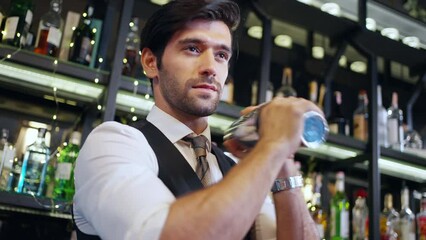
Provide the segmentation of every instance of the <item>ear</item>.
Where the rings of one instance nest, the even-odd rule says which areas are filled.
[[[152,79],[158,76],[157,60],[156,57],[152,51],[148,48],[144,48],[142,51],[141,58],[141,64],[145,72],[147,77]]]

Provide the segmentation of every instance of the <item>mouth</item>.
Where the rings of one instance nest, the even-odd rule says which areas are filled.
[[[193,87],[193,88],[198,89],[203,89],[210,90],[216,92],[219,90],[213,85],[207,84],[199,84],[194,86]]]

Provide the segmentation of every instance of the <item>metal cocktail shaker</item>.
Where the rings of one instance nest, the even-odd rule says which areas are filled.
[[[242,144],[248,147],[253,147],[257,142],[259,138],[258,131],[258,120],[259,112],[261,108],[259,108],[247,114],[242,116],[237,120],[225,131],[224,140],[232,139],[236,139]],[[313,148],[317,147],[325,141],[328,133],[328,125],[326,121],[322,115],[314,111],[309,111],[304,114],[304,129],[301,138],[302,142],[306,147]]]

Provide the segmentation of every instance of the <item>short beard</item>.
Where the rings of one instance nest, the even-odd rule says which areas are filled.
[[[214,80],[210,78],[190,79],[185,82],[184,89],[179,89],[176,91],[175,87],[172,83],[176,81],[174,76],[170,74],[170,73],[163,69],[160,72],[161,79],[159,84],[160,86],[160,90],[165,100],[173,107],[187,114],[199,117],[205,117],[213,114],[216,110],[220,100],[220,94],[222,90],[221,85]],[[209,104],[199,104],[200,99],[193,99],[188,96],[182,92],[177,91],[183,90],[184,91],[190,89],[195,83],[206,82],[215,84],[219,94],[215,98],[211,98],[207,96],[204,97],[205,101],[209,101]]]

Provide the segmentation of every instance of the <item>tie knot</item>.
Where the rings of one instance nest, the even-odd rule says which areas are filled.
[[[203,156],[204,158],[207,154],[207,145],[208,139],[203,135],[193,137],[189,136],[184,137],[183,140],[191,143],[191,147],[194,149],[197,158]]]

